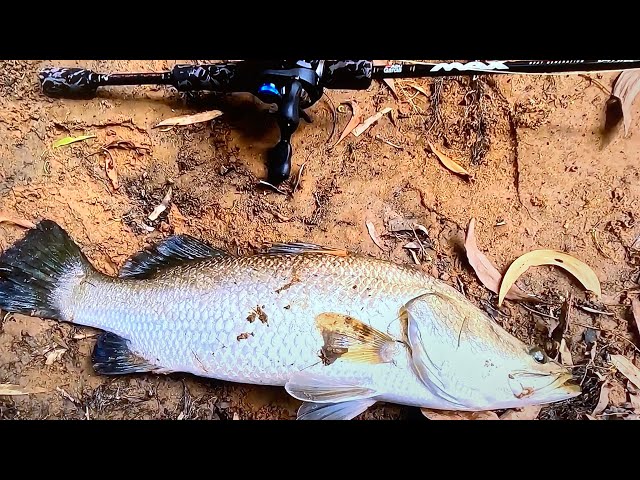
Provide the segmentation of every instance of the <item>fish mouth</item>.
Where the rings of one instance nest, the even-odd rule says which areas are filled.
[[[509,384],[515,397],[521,399],[528,398],[532,398],[538,401],[555,401],[568,399],[580,395],[582,392],[580,385],[574,378],[572,374],[566,371],[558,373],[536,373],[521,371],[509,374]]]

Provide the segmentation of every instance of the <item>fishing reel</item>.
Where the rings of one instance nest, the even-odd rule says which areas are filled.
[[[280,132],[280,140],[274,147],[269,150],[267,162],[269,182],[276,185],[290,177],[292,152],[291,137],[298,127],[301,117],[310,124],[312,120],[304,110],[316,103],[321,97],[323,93],[323,88],[320,83],[324,63],[321,59],[309,62],[299,61],[291,65],[284,65],[283,68],[265,70],[261,73],[260,84],[254,94],[257,98],[266,103],[274,104],[278,107],[275,113]]]
[[[323,88],[359,90],[368,88],[371,84],[372,62],[368,60],[298,60],[293,61],[243,61],[203,65],[176,65],[170,71],[155,73],[125,73],[103,74],[80,68],[44,68],[39,75],[43,93],[48,96],[60,98],[93,98],[100,86],[165,84],[172,86],[181,92],[208,91],[221,93],[249,92],[267,104],[274,104],[277,108],[274,112],[280,132],[280,141],[267,152],[268,181],[276,186],[290,177],[293,148],[290,139],[297,129],[301,117],[311,124],[311,118],[304,112],[322,97]]]

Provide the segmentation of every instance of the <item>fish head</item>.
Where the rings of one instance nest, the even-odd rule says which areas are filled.
[[[573,379],[572,371],[558,362],[548,357],[540,347],[528,345],[512,335],[456,291],[446,289],[443,295],[428,295],[413,302],[406,308],[407,334],[414,371],[432,395],[436,396],[442,407],[454,410],[490,410],[551,403],[570,399],[582,393],[580,387]]]

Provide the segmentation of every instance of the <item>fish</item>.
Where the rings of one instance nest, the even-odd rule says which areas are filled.
[[[231,382],[282,387],[300,403],[296,420],[351,420],[379,402],[434,409],[474,411],[521,407],[566,400],[582,393],[568,369],[546,355],[539,347],[527,345],[509,333],[457,290],[416,267],[311,243],[275,243],[265,251],[239,256],[220,249],[189,235],[171,235],[128,258],[116,276],[107,275],[95,268],[67,232],[53,220],[44,219],[0,255],[0,309],[102,330],[90,354],[93,368],[98,375],[160,374],[181,373]]]

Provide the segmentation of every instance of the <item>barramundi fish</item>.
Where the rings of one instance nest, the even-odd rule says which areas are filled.
[[[353,419],[378,401],[435,409],[477,411],[520,407],[566,400],[581,393],[569,370],[546,355],[540,347],[527,345],[507,332],[458,291],[415,267],[359,255],[348,251],[306,243],[274,244],[268,251],[240,257],[218,249],[188,235],[173,235],[129,258],[116,278],[97,271],[64,229],[51,220],[43,220],[0,256],[0,309],[101,329],[92,354],[93,369],[99,374],[110,375],[150,372],[161,373],[182,372],[226,381],[284,387],[289,394],[302,402],[297,419]]]

